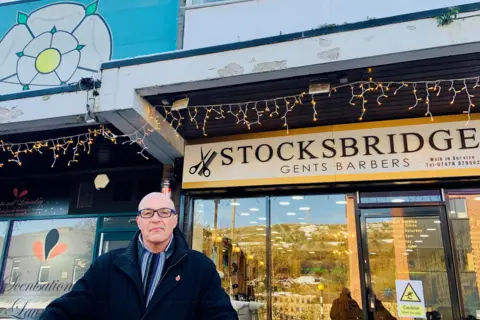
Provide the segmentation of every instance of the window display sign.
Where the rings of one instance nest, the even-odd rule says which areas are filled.
[[[414,119],[309,128],[290,131],[288,136],[286,131],[265,133],[225,138],[222,142],[207,141],[188,145],[185,151],[184,188],[198,188],[331,182],[364,181],[469,176],[480,175],[480,157],[478,153],[480,142],[480,118],[478,117],[466,124],[465,118],[455,117],[438,117],[435,122],[428,122],[424,119]]]
[[[39,319],[45,307],[54,299],[70,291],[75,283],[85,272],[90,266],[93,255],[97,218],[83,218],[79,219],[56,219],[28,221],[14,221],[12,235],[6,257],[5,272],[0,282],[0,318],[32,320]]]
[[[67,193],[69,188],[64,185],[50,185],[46,188],[40,184],[31,184],[26,183],[22,184],[14,184],[0,187],[0,217],[13,216],[37,216],[64,215],[68,214],[69,202]]]
[[[397,296],[398,312],[399,316],[403,318],[422,318],[426,319],[426,313],[425,304],[422,281],[406,280],[396,280],[396,288]]]

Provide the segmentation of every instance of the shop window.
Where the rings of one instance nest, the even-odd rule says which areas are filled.
[[[260,320],[266,319],[266,244],[266,203],[264,198],[244,198],[234,199],[196,200],[194,204],[194,218],[193,249],[202,252],[214,262],[222,279],[222,286],[232,299],[234,305],[243,306],[248,300],[249,310],[256,310]]]
[[[284,297],[272,305],[273,319],[279,319],[286,317],[293,319],[328,319],[331,313],[337,315],[343,311],[331,309],[335,300],[340,298],[343,289],[347,288],[351,293],[352,299],[356,301],[358,306],[362,305],[355,213],[355,201],[353,197],[342,195],[303,196],[295,195],[288,197],[271,198],[271,203],[272,285],[276,286],[279,292],[272,294]],[[284,309],[291,310],[295,306],[299,306],[299,311],[295,313],[283,311]],[[362,318],[361,310],[359,306],[353,315]]]
[[[86,269],[91,265],[97,221],[96,217],[86,219],[65,219],[25,221],[14,221],[11,239],[6,253],[5,284],[0,297],[2,307],[7,313],[7,317],[24,319],[29,318],[37,318],[45,307],[54,299],[70,291],[73,285],[74,279],[80,277],[82,271],[78,268],[75,275],[72,265]],[[22,305],[17,305],[21,301]]]
[[[50,273],[50,266],[41,266],[39,271],[38,280],[38,284],[47,284],[49,283]]]
[[[480,189],[461,189],[457,190],[447,190],[446,194],[448,202],[449,217],[451,221],[454,242],[455,256],[459,270],[462,302],[466,315],[477,316],[477,310],[480,310],[480,244],[477,239],[480,237]]]

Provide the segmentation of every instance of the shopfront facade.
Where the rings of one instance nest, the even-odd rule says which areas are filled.
[[[110,181],[107,187],[98,191],[94,184],[95,174],[85,174],[81,176],[57,177],[46,177],[42,179],[18,179],[11,181],[2,180],[0,204],[0,275],[0,319],[38,319],[47,305],[56,298],[70,291],[75,283],[81,278],[98,256],[115,249],[126,247],[130,242],[134,234],[138,230],[135,219],[139,200],[148,192],[161,190],[162,166],[143,169],[136,168],[122,169],[122,173],[106,171]]]
[[[477,230],[476,210],[480,206],[479,157],[478,117],[474,117],[467,124],[463,116],[436,117],[434,122],[424,119],[412,119],[322,127],[244,135],[208,139],[190,143],[185,150],[183,185],[188,199],[185,229],[193,248],[204,253],[214,261],[222,278],[222,284],[241,315],[256,309],[260,319],[337,319],[342,313],[346,287],[350,293],[350,315],[363,319],[419,319],[439,313],[443,319],[462,319],[468,316],[479,317],[480,311]]]

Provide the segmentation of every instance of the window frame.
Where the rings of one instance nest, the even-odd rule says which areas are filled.
[[[19,270],[20,270],[20,262],[22,261],[18,260],[13,260],[12,268],[11,270],[11,274],[10,285],[13,285],[17,282],[13,280],[15,279],[14,277],[14,271]],[[18,262],[19,266],[17,267],[15,267],[15,263]]]
[[[41,266],[39,270],[38,279],[38,284],[42,285],[44,284],[48,284],[50,283],[49,278],[50,278],[50,274],[51,266]],[[48,273],[48,280],[47,282],[43,282],[40,280],[42,273],[43,269],[44,271],[45,269],[49,270]]]

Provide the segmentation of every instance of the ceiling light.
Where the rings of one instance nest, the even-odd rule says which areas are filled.
[[[276,243],[274,243],[273,246],[280,246],[280,244]]]
[[[452,214],[456,214],[456,211],[453,210],[449,212]]]
[[[257,224],[257,221],[251,221],[250,224]]]
[[[304,211],[308,211],[311,209],[308,207],[302,207],[300,208],[299,209],[299,210]]]
[[[308,252],[311,254],[315,254],[316,253],[312,251]]]
[[[277,239],[284,239],[280,236],[276,236],[278,237],[274,237]]]
[[[292,199],[295,200],[302,200],[305,198],[302,196],[292,196]]]
[[[98,190],[106,188],[110,181],[108,176],[105,174],[100,174],[98,175],[97,175],[94,181],[94,185],[97,191]]]
[[[259,217],[258,220],[262,220],[263,221],[267,219],[264,217]]]
[[[413,252],[413,250],[411,249],[406,249],[407,252]]]
[[[341,201],[336,201],[336,204],[343,205],[343,204],[347,204],[347,201],[343,201],[345,200]]]
[[[296,216],[296,213],[294,212],[288,212],[287,215],[290,216]]]
[[[264,229],[262,228],[258,228],[255,230],[260,231],[264,231]]]
[[[423,243],[423,240],[415,240],[415,243]]]
[[[291,203],[287,202],[279,202],[280,205],[285,206],[287,206]]]
[[[402,203],[406,201],[403,199],[392,199],[391,202],[394,203]]]
[[[236,202],[231,202],[231,206],[240,206],[240,203]]]
[[[250,213],[245,212],[243,213],[239,214],[242,216],[250,216]]]
[[[279,234],[279,232],[277,231],[272,231],[271,234]]]
[[[308,237],[307,240],[312,240],[312,238],[310,237]]]
[[[304,220],[306,218],[303,218],[299,217],[298,220]]]
[[[372,252],[371,251],[370,255],[376,255],[378,253]]]
[[[292,252],[292,250],[290,249],[286,250],[289,252]]]
[[[435,231],[438,229],[432,228],[428,228],[427,231]]]
[[[257,208],[251,208],[250,211],[255,212],[261,211]]]
[[[423,238],[428,238],[429,236],[430,235],[426,235],[423,234],[419,236]]]
[[[437,224],[441,224],[441,221],[437,220],[435,220],[434,223]]]

